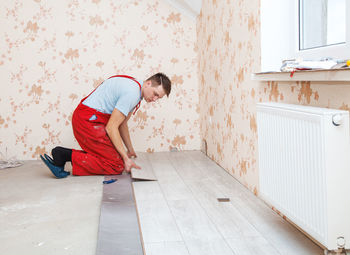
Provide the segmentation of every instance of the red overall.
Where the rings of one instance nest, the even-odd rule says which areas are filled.
[[[83,99],[75,110],[72,117],[72,124],[74,135],[82,149],[82,150],[73,150],[72,155],[72,175],[110,175],[121,174],[124,169],[124,162],[107,134],[105,128],[111,115],[100,112],[81,103],[89,96],[89,95]],[[122,75],[117,75],[109,78],[120,77],[131,79],[137,83],[141,89],[140,83],[133,77]],[[97,116],[96,120],[89,120],[93,115]],[[135,109],[135,113],[141,103],[139,103]]]

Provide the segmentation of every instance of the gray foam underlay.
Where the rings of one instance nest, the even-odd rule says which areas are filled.
[[[115,178],[119,180],[110,184],[103,184],[103,193],[99,229],[96,255],[103,255],[117,254],[124,255],[142,255],[143,252],[135,203],[132,189],[131,178],[127,173],[122,175],[106,176],[104,180],[109,180]]]

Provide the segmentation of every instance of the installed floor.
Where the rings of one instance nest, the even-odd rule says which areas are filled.
[[[285,221],[260,200],[201,152],[195,151],[185,152],[168,152],[145,154],[138,163],[151,168],[157,181],[141,182],[133,182],[134,190],[146,255],[226,255],[287,254],[300,255],[323,254],[322,250],[295,228]],[[217,198],[229,198],[231,202],[219,202]]]
[[[140,154],[138,164],[149,167],[157,181],[138,181],[133,183],[134,190],[144,246],[147,255],[156,254],[176,255],[181,254],[219,255],[232,254],[240,255],[249,254],[287,254],[300,255],[323,254],[322,250],[300,232],[276,214],[259,199],[213,162],[200,152],[173,152],[146,154]],[[103,176],[83,177],[70,177],[59,180],[53,178],[46,167],[40,161],[29,161],[22,167],[0,170],[0,254],[95,254],[102,192]],[[217,198],[230,198],[230,202],[218,202]]]

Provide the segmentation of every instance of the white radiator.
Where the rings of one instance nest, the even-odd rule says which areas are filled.
[[[276,208],[313,238],[329,250],[335,250],[344,243],[346,249],[350,249],[350,175],[349,112],[331,109],[274,103],[260,103],[257,107],[258,139],[259,151],[259,181],[261,197],[268,203]]]

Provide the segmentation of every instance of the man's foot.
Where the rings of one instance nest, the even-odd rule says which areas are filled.
[[[64,167],[55,166],[53,163],[52,159],[48,155],[44,154],[44,156],[40,155],[41,160],[42,160],[54,175],[57,178],[64,178],[66,177],[71,173],[64,171]]]
[[[50,163],[54,165],[54,162],[53,157],[52,159],[49,155],[45,154],[44,155],[45,159],[50,162]]]

